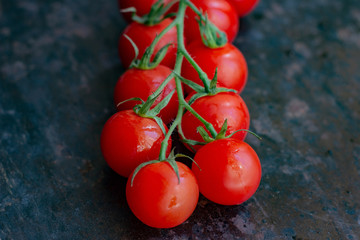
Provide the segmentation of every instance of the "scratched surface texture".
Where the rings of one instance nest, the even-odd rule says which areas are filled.
[[[250,136],[247,140],[257,151],[262,163],[263,175],[260,187],[254,197],[240,206],[220,206],[201,198],[193,215],[181,226],[166,231],[146,227],[134,217],[127,206],[124,194],[126,180],[116,175],[106,164],[100,152],[99,138],[104,121],[115,112],[112,100],[112,92],[118,76],[124,71],[117,55],[117,39],[125,23],[118,13],[116,1],[56,0],[52,1],[38,0],[0,0],[0,239],[263,239],[360,239],[360,22],[360,2],[356,0],[286,0],[262,1],[254,12],[241,21],[240,32],[234,44],[242,50],[248,62],[250,74],[248,84],[242,94],[251,112],[251,129],[263,137],[262,142]]]

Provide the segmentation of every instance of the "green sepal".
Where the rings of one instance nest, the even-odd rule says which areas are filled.
[[[197,127],[197,130],[205,142],[209,143],[210,142],[214,141],[214,139],[209,136],[208,132],[206,132],[206,131],[202,126],[198,126],[200,127]]]
[[[147,47],[141,59],[137,59],[137,57],[135,57],[130,66],[130,67],[134,67],[138,69],[147,70],[153,69],[159,65],[164,58],[167,52],[168,48],[172,45],[174,45],[172,43],[168,43],[159,50],[155,55],[152,61],[151,60],[151,56],[152,56],[151,52],[151,48],[152,48],[156,47],[152,44],[148,47]]]
[[[139,50],[136,44],[135,43],[128,35],[124,34],[124,36],[131,44],[134,50],[135,54],[135,56],[131,63],[129,67],[130,68],[134,67],[134,65],[136,65],[137,58],[139,54]]]
[[[171,43],[164,45],[159,51],[158,51],[154,57],[154,58],[151,62],[151,48],[156,47],[152,44],[147,48],[146,49],[141,59],[136,59],[133,64],[132,66],[136,68],[146,70],[153,69],[158,66],[165,56],[169,47],[173,44]]]
[[[178,16],[177,15],[177,13],[173,12],[174,13],[170,13],[164,16],[164,20],[166,18],[170,18]]]
[[[168,157],[168,159],[175,159],[175,146],[171,151]],[[166,161],[165,159],[164,161]]]
[[[182,139],[181,141],[189,145],[205,145],[208,143],[204,142],[201,142],[189,139]]]
[[[159,96],[161,95],[161,91],[160,93],[154,96],[150,95],[145,103],[135,106],[134,109],[135,113],[142,117],[144,117],[154,119],[161,129],[165,137],[166,131],[164,127],[163,120],[162,122],[161,118],[156,116],[167,104],[169,101],[168,97],[170,94],[166,97],[156,106],[155,105],[154,109],[150,110],[151,107]],[[162,106],[157,107],[160,105]]]
[[[180,184],[180,178],[178,166],[175,160],[175,158],[171,159],[167,159],[169,160],[167,161],[173,169],[176,174],[176,175],[178,179],[178,184]]]
[[[144,24],[150,26],[154,25],[160,22],[161,22],[161,11],[164,7],[163,1],[161,0],[159,0],[153,4],[148,14],[146,14],[141,17],[135,15],[132,19],[133,20],[141,24]]]
[[[216,67],[214,76],[210,83],[210,92],[214,93],[216,92],[217,78],[218,67]]]
[[[232,92],[237,93],[237,91],[233,89],[227,88],[221,88],[217,87],[216,89],[216,93],[225,92]]]
[[[165,137],[166,133],[166,132],[163,121],[162,120],[160,117],[155,116],[150,118],[154,119],[159,126],[162,131]]]
[[[210,83],[209,92],[210,90],[210,95],[216,95],[217,93],[224,92],[232,92],[237,93],[237,91],[233,89],[227,88],[225,88],[217,87],[218,75],[218,67],[216,67],[215,71],[214,76],[211,81]]]
[[[158,51],[154,57],[153,62],[154,63],[160,63],[165,56],[167,51],[170,46],[174,45],[174,44],[170,42],[171,43],[169,43],[165,45]]]
[[[175,149],[176,148],[173,148],[170,153],[167,159],[163,160],[164,161],[168,162],[173,169],[177,176],[178,180],[178,184],[180,184],[180,179],[179,170],[176,162]]]
[[[159,162],[158,160],[154,160],[150,161],[142,163],[136,167],[133,173],[131,180],[131,187],[133,186],[133,182],[135,177],[142,168],[148,165]]]
[[[178,79],[182,82],[187,85],[191,88],[198,93],[202,94],[201,95],[197,95],[196,99],[195,99],[190,103],[189,101],[189,105],[198,98],[201,97],[208,95],[216,95],[217,93],[224,92],[232,92],[237,93],[237,91],[233,89],[218,87],[216,86],[217,84],[218,68],[216,68],[215,71],[214,76],[211,81],[210,83],[210,87],[208,93],[204,87],[194,82],[183,77],[177,73],[175,72],[173,72]]]
[[[136,11],[137,11],[135,7],[128,7],[130,8],[120,9],[120,13],[131,13],[131,19],[137,18],[138,16],[136,15]]]
[[[141,101],[143,105],[145,103],[141,98],[135,97],[133,98],[131,98],[118,103],[116,106],[117,107],[118,107],[123,104],[129,101]]]
[[[197,92],[201,92],[203,93],[205,92],[205,88],[202,86],[190,80],[186,79],[178,74],[174,72],[176,77],[182,82],[189,86],[191,88],[195,91]]]
[[[197,93],[195,94],[189,99],[188,104],[190,105],[196,101],[196,100],[200,98],[209,95],[206,93]]]
[[[140,115],[147,116],[146,114],[148,113],[151,107],[159,96],[161,95],[161,91],[159,94],[155,96],[151,95],[147,98],[147,100],[141,107],[137,113]]]
[[[166,107],[169,102],[175,91],[175,89],[171,92],[161,101],[152,109],[150,109],[151,107],[159,96],[160,96],[162,92],[156,95],[150,95],[145,103],[142,99],[141,101],[144,103],[136,105],[133,109],[136,114],[142,117],[154,119],[161,129],[165,137],[166,131],[164,125],[164,124],[161,118],[157,116],[164,107]]]
[[[179,153],[175,155],[176,159],[178,157],[182,157],[190,159],[199,169],[201,172],[201,169],[196,161],[192,158],[191,157],[184,154]]]
[[[231,138],[232,136],[238,132],[243,131],[247,132],[253,135],[259,139],[260,140],[262,140],[262,138],[257,134],[252,131],[245,129],[241,129],[237,130],[232,133],[225,138]]]
[[[151,69],[154,68],[160,64],[160,63],[164,58],[167,52],[168,48],[172,45],[173,45],[173,43],[169,43],[167,44],[160,49],[156,54],[153,59],[151,63],[149,60],[149,66]]]
[[[137,59],[139,54],[139,50],[135,43],[134,43],[130,37],[125,34],[124,36],[128,39],[133,47],[135,52],[135,56],[130,65],[129,68],[136,68],[145,70],[149,69],[153,69],[158,66],[165,56],[168,49],[174,43],[169,43],[162,47],[155,55],[151,62],[151,57],[155,46],[154,42],[146,49],[141,59]],[[122,12],[132,12],[133,14],[132,19],[137,22],[143,24],[150,25],[154,25],[160,22],[169,16],[163,17],[161,16],[166,13],[166,11],[176,2],[173,2],[165,7],[165,6],[162,0],[158,0],[155,4],[152,5],[150,12],[146,15],[140,17],[135,14],[136,9],[132,7],[122,10]],[[159,19],[153,22],[153,18]]]
[[[135,177],[142,168],[148,165],[156,163],[164,162],[168,162],[171,167],[174,171],[176,175],[178,180],[178,184],[180,184],[180,178],[178,164],[177,166],[176,159],[177,155],[175,155],[175,148],[173,148],[171,152],[167,158],[163,160],[153,160],[146,162],[142,163],[136,167],[133,173],[131,180],[131,187],[133,186],[133,182]]]
[[[141,108],[143,104],[138,104],[133,107],[133,110],[137,115],[140,108]]]
[[[152,109],[148,111],[148,115],[150,116],[154,116],[158,115],[163,108],[167,106],[175,92],[175,89],[174,89],[161,101]]]
[[[218,134],[215,139],[221,139],[225,138],[228,125],[227,124],[227,120],[226,118],[221,128],[219,133]]]
[[[260,141],[262,138],[260,136],[253,132],[249,130],[245,129],[240,129],[235,131],[227,136],[226,135],[227,130],[228,126],[227,120],[226,118],[219,132],[213,140],[211,137],[209,137],[207,132],[203,129],[200,129],[203,127],[198,127],[198,130],[202,137],[203,137],[204,141],[209,142],[216,140],[228,138],[230,138],[235,134],[238,132],[243,131],[247,132],[253,135],[259,139]]]
[[[210,48],[219,48],[224,46],[228,41],[226,34],[222,31],[217,28],[210,20],[209,22],[208,16],[205,12],[205,14],[202,13],[197,15],[199,16],[198,22],[202,40],[205,45]]]
[[[134,13],[132,14],[136,13],[136,8],[134,7],[128,7],[130,8],[120,9],[121,14],[122,13]]]
[[[165,5],[162,0],[159,0],[153,4],[148,14],[146,14],[140,17],[141,16],[136,15],[136,8],[134,12],[131,8],[129,12],[133,12],[132,17],[132,20],[138,23],[143,24],[148,26],[152,26],[157,24],[164,20],[164,19],[169,18],[173,16],[173,14],[169,14],[165,15],[165,14],[170,8],[174,3]]]

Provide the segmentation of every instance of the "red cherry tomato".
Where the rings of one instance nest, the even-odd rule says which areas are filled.
[[[193,212],[196,207],[199,195],[199,189],[195,178],[191,170],[184,164],[177,162],[180,178],[180,183],[178,183],[178,179],[174,171],[167,162],[158,162],[160,163],[151,164],[142,168],[134,178],[133,186],[131,188],[131,177],[129,177],[126,188],[126,196],[129,207],[137,218],[147,225],[157,228],[169,228],[174,227],[184,222]]]
[[[161,143],[164,139],[164,135],[161,129],[154,119],[144,118],[137,115],[131,110],[127,110],[125,111],[117,112],[107,121],[102,131],[101,138],[101,148],[103,156],[110,167],[121,176],[128,177],[135,168],[140,164],[147,161],[158,159],[159,153],[160,153]],[[170,138],[167,153],[169,155],[171,148],[171,140]],[[164,125],[166,132],[168,128]]]
[[[221,30],[225,32],[228,38],[228,41],[231,42],[235,39],[239,28],[239,22],[237,14],[235,9],[231,4],[224,0],[192,0],[193,4],[198,8],[207,13],[209,20],[214,24]],[[185,34],[187,43],[197,40],[201,40],[200,32],[197,21],[198,17],[191,9],[186,9],[185,26]]]
[[[259,1],[260,0],[229,0],[229,1],[235,8],[239,17],[242,17],[248,14],[255,8]]]
[[[150,12],[151,8],[151,6],[157,2],[157,0],[145,0],[147,1],[141,0],[118,0],[118,5],[120,10],[128,8],[133,7],[137,10],[135,15],[142,16]],[[131,13],[122,13],[122,14],[127,21],[129,22],[133,21],[131,19]],[[172,1],[170,0],[163,0],[164,5],[165,4],[167,4]]]
[[[228,127],[226,134],[226,136],[240,129],[248,129],[250,124],[250,117],[248,109],[245,103],[241,97],[235,93],[231,92],[223,92],[215,95],[202,97],[196,100],[191,106],[197,113],[210,123],[212,123],[216,131],[219,132],[226,118]],[[201,135],[197,131],[197,126],[205,126],[198,119],[189,112],[186,112],[183,117],[181,126],[185,137],[192,140],[203,142]],[[246,135],[246,131],[240,131],[233,135],[233,137],[239,140],[244,140]],[[192,147],[196,150],[201,149],[201,145],[195,145]],[[187,100],[192,96],[190,95]]]
[[[135,52],[129,40],[125,38],[125,34],[132,39],[132,40],[137,46],[139,50],[139,54],[138,58],[142,57],[147,47],[151,46],[150,45],[158,34],[169,25],[173,21],[170,19],[166,19],[162,21],[162,22],[152,26],[148,26],[134,22],[127,26],[121,36],[120,36],[118,48],[120,58],[124,67],[128,68],[132,61],[135,57]],[[162,61],[161,64],[165,65],[173,69],[175,62],[177,47],[177,32],[175,27],[167,32],[161,39],[155,47],[154,53],[157,53],[161,48],[169,43],[174,44],[169,47],[166,55]]]
[[[229,43],[222,47],[214,49],[206,47],[202,42],[198,41],[192,43],[188,46],[188,50],[191,55],[204,72],[207,74],[209,79],[212,79],[215,73],[216,68],[218,69],[217,80],[217,86],[236,90],[239,94],[246,85],[248,73],[247,63],[242,53],[236,47]],[[185,60],[182,69],[182,73],[183,77],[193,81],[198,84],[203,85],[197,72],[189,62]],[[185,91],[189,93],[193,90],[185,85]]]
[[[145,101],[152,93],[156,91],[158,87],[172,72],[172,70],[165,66],[159,65],[156,68],[148,70],[144,70],[133,68],[128,70],[122,75],[120,77],[115,87],[114,95],[114,99],[115,105],[123,101],[131,98],[138,97]],[[170,123],[176,116],[178,108],[178,99],[175,92],[167,106],[161,111],[159,116],[161,117],[165,124]],[[154,106],[166,97],[170,92],[176,88],[175,80],[173,78],[165,87],[161,94],[157,99],[154,104]],[[130,101],[125,103],[118,106],[119,111],[128,109],[132,109],[135,105],[141,103],[140,101]]]
[[[192,166],[192,170],[198,182],[200,191],[206,198],[216,203],[224,205],[235,205],[240,204],[249,199],[256,191],[260,183],[261,177],[261,167],[259,159],[255,151],[245,142],[230,138],[231,139],[225,139],[217,140],[206,145],[196,153],[194,160],[199,166],[201,170],[194,164]]]

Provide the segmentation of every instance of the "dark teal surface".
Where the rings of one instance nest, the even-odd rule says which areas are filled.
[[[219,206],[201,197],[195,212],[184,224],[169,230],[152,229],[144,225],[133,216],[127,205],[125,197],[125,179],[116,175],[106,164],[100,152],[99,137],[104,123],[115,111],[112,100],[112,94],[117,79],[123,71],[117,53],[117,39],[125,24],[117,11],[117,1],[23,0],[0,0],[0,239],[360,239],[360,2],[356,0],[333,1],[329,0],[286,0],[262,1],[254,12],[241,21],[240,33],[234,43],[244,54],[249,64],[249,81],[242,95],[251,112],[251,129],[263,137],[262,142],[248,135],[247,140],[257,151],[262,163],[263,177],[259,189],[250,200],[239,206]]]

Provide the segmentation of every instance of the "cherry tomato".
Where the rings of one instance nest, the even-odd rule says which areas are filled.
[[[139,50],[139,54],[138,58],[142,57],[147,47],[151,46],[150,45],[158,34],[169,25],[173,21],[170,19],[166,19],[162,21],[162,22],[152,26],[148,26],[134,22],[127,26],[121,36],[120,36],[118,48],[120,58],[124,67],[128,68],[132,61],[135,57],[135,52],[129,40],[125,38],[125,34],[132,39],[132,40],[137,46]],[[174,44],[169,47],[166,55],[161,63],[173,69],[175,62],[177,47],[177,32],[175,27],[167,32],[161,39],[155,47],[154,52],[157,53],[161,48],[169,43]]]
[[[138,97],[145,101],[152,93],[156,91],[159,85],[171,74],[172,70],[165,66],[159,65],[156,68],[148,70],[143,70],[135,68],[129,69],[122,75],[120,77],[115,87],[114,95],[114,99],[115,105],[123,101],[131,98]],[[167,106],[160,112],[160,116],[164,122],[166,124],[170,123],[176,116],[178,108],[178,99],[175,92]],[[154,104],[154,106],[167,96],[170,92],[176,88],[175,80],[173,78],[165,87],[161,94],[157,99]],[[141,103],[140,101],[129,101],[118,106],[119,111],[128,109],[132,109],[135,105]]]
[[[217,86],[236,90],[239,94],[246,85],[248,73],[247,63],[242,53],[236,47],[229,43],[222,47],[214,49],[206,47],[202,42],[198,41],[192,43],[188,46],[188,50],[191,55],[204,72],[207,74],[209,79],[213,79],[216,68],[218,69],[217,80]],[[198,84],[203,85],[197,72],[189,62],[185,60],[182,69],[182,73],[183,77],[193,81]],[[189,93],[193,90],[186,85],[185,85],[185,91]]]
[[[248,14],[255,8],[259,1],[260,0],[229,0],[229,1],[235,8],[239,17],[242,17]]]
[[[120,10],[128,8],[133,7],[137,10],[135,15],[142,16],[150,12],[151,8],[151,6],[157,2],[157,0],[145,0],[147,1],[141,0],[118,0],[118,5]],[[131,19],[131,13],[122,13],[122,14],[127,21],[129,22],[133,21]],[[165,4],[167,4],[172,1],[170,0],[163,0],[164,5]]]
[[[125,110],[114,114],[106,123],[101,134],[101,148],[103,156],[110,167],[121,176],[128,177],[135,168],[140,164],[147,161],[158,159],[159,153],[160,153],[161,143],[164,139],[164,135],[161,129],[154,119],[144,118],[137,115],[131,110]],[[171,139],[169,139],[169,145],[166,153],[169,154],[171,149]],[[164,126],[167,132],[167,129],[165,125]]]
[[[229,42],[232,42],[235,38],[237,34],[239,27],[239,22],[237,14],[235,9],[231,4],[224,0],[192,0],[193,4],[198,8],[207,13],[209,20],[218,27],[218,28],[226,33]],[[198,17],[191,9],[186,9],[185,26],[185,34],[187,43],[197,40],[201,40],[200,32],[197,21]]]
[[[126,188],[126,196],[129,207],[137,218],[147,225],[157,228],[169,228],[174,227],[184,222],[193,212],[196,207],[199,195],[199,189],[195,178],[191,170],[184,164],[177,162],[180,178],[180,183],[178,183],[178,179],[174,171],[167,162],[160,162],[148,165],[142,168],[135,177],[131,187],[131,177],[129,177]]]
[[[197,113],[210,123],[212,123],[216,131],[219,132],[226,118],[228,127],[226,135],[228,135],[239,129],[248,129],[250,124],[250,117],[248,109],[245,103],[241,97],[235,93],[231,92],[223,92],[215,95],[202,97],[196,100],[191,106]],[[181,125],[185,138],[193,140],[203,142],[201,135],[197,131],[197,126],[205,126],[198,119],[189,112],[186,112],[183,117]],[[244,140],[246,136],[246,131],[239,131],[232,136],[239,140]],[[196,150],[201,149],[201,145],[195,145],[192,147]],[[193,95],[189,95],[187,99],[188,100]]]
[[[217,140],[206,145],[197,152],[193,160],[199,165],[201,172],[195,164],[192,165],[192,170],[198,182],[200,191],[206,198],[216,203],[224,205],[235,205],[240,204],[249,199],[256,191],[260,183],[261,177],[261,167],[259,159],[255,151],[245,142],[235,139],[230,138],[226,139]]]

